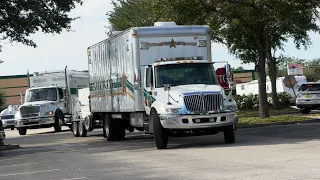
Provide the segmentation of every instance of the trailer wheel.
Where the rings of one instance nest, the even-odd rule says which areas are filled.
[[[168,135],[166,129],[163,128],[161,124],[159,116],[157,112],[153,107],[150,113],[150,119],[153,123],[154,131],[154,138],[156,146],[159,149],[165,149],[167,148],[168,140]]]
[[[81,137],[86,137],[87,135],[87,131],[85,127],[84,126],[83,122],[80,120],[78,124],[78,129],[80,138]]]
[[[72,130],[73,134],[75,137],[79,137],[79,131],[78,126],[78,122],[72,122]]]
[[[27,128],[25,127],[19,127],[18,130],[19,134],[22,135],[26,135],[27,131]]]
[[[54,126],[55,132],[61,132],[62,131],[63,117],[62,113],[60,112],[58,112],[55,117],[55,121]]]
[[[110,114],[105,114],[104,119],[104,124],[103,122],[104,126],[103,128],[104,130],[104,135],[108,141],[115,141],[117,133],[116,134],[117,130],[117,125],[113,119],[112,118]]]
[[[229,126],[225,127],[224,132],[224,137],[225,143],[231,144],[235,142],[235,134],[234,129],[232,124],[231,126]]]
[[[88,131],[92,131],[93,129],[92,122],[92,118],[89,117],[91,116],[86,116],[85,118],[84,125],[86,130]]]
[[[125,130],[126,130],[124,126],[122,125],[124,124],[118,123],[117,124],[118,126],[116,139],[119,140],[124,140],[125,138],[125,132],[126,134]]]

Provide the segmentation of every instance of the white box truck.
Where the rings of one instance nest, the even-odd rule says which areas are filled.
[[[89,76],[88,72],[77,71],[73,70],[67,70],[67,66],[65,70],[53,72],[35,73],[32,76],[28,76],[29,84],[29,88],[26,90],[24,103],[19,107],[19,111],[15,114],[16,126],[20,135],[24,135],[27,133],[27,129],[54,127],[56,133],[62,131],[62,126],[68,126],[71,128],[72,119],[79,119],[78,89],[89,87]]]
[[[225,143],[233,143],[235,139],[235,126],[239,120],[235,113],[237,106],[235,101],[230,96],[225,94],[224,89],[219,85],[211,58],[211,39],[209,26],[184,26],[178,25],[174,22],[156,22],[152,27],[134,27],[119,33],[88,48],[88,63],[90,79],[90,107],[92,114],[92,120],[103,119],[103,132],[106,139],[111,141],[124,139],[126,128],[131,132],[135,129],[146,133],[153,134],[157,149],[167,148],[168,136],[204,135],[215,134],[221,131],[224,132]],[[227,77],[231,78],[230,65],[226,65]]]

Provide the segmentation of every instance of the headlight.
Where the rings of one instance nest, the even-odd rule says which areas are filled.
[[[222,109],[224,111],[237,111],[237,106],[223,106]]]
[[[47,112],[43,115],[53,115],[53,111],[48,111],[50,112]]]
[[[179,114],[179,109],[166,108],[165,111],[169,113]]]

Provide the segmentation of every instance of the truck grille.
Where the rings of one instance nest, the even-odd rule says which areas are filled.
[[[223,96],[220,94],[206,94],[200,95],[202,94],[199,94],[195,95],[188,95],[183,97],[186,108],[189,112],[201,112],[218,111],[223,103]]]
[[[20,107],[21,117],[23,118],[30,117],[34,117],[39,116],[40,108],[40,106],[22,106],[24,107]]]

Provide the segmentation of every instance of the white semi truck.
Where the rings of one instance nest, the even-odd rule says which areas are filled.
[[[29,86],[25,93],[25,102],[19,107],[19,111],[15,114],[16,126],[20,135],[24,135],[27,133],[27,129],[40,128],[54,127],[56,133],[62,131],[62,126],[68,126],[71,128],[72,119],[77,119],[79,116],[78,89],[89,87],[89,76],[88,72],[77,71],[73,70],[67,70],[67,66],[65,70],[53,72],[38,73],[34,73],[33,76],[28,76]]]
[[[135,129],[153,135],[157,149],[167,148],[168,136],[204,135],[215,134],[221,131],[224,132],[225,143],[233,143],[235,139],[235,126],[239,120],[235,113],[237,105],[230,95],[226,95],[223,88],[219,85],[211,57],[211,43],[210,28],[206,26],[184,26],[178,25],[174,22],[156,22],[152,27],[134,27],[122,32],[118,32],[111,37],[88,48],[88,63],[90,79],[90,107],[93,121],[97,119],[103,119],[103,129],[104,137],[109,141],[120,140],[124,139],[126,129],[132,132]],[[227,76],[230,81],[231,75],[230,65],[226,65]]]

